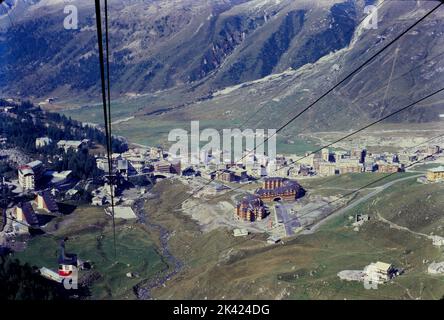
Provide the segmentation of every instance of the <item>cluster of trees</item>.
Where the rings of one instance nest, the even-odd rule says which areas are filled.
[[[79,122],[60,114],[56,113],[47,113],[46,118],[52,122],[62,124],[65,129],[64,131],[57,130],[57,128],[48,127],[48,132],[47,136],[54,140],[75,140],[88,139],[104,146],[106,146],[106,136],[104,132],[94,127],[90,126],[84,126]],[[120,139],[112,137],[112,151],[117,153],[121,153],[127,151],[128,147],[126,143]],[[73,137],[69,139],[62,135],[66,134],[65,130],[67,131],[71,131]],[[54,132],[50,132],[51,128]]]
[[[65,154],[63,155],[61,160],[58,160],[53,163],[52,168],[57,171],[72,170],[73,177],[80,179],[86,179],[100,176],[101,172],[96,166],[96,161],[94,157],[88,153],[88,150],[84,149],[75,152],[70,150]]]
[[[81,179],[93,177],[99,174],[95,164],[95,158],[86,151],[64,153],[57,146],[58,140],[81,140],[86,139],[102,145],[106,145],[106,135],[99,129],[89,126],[84,127],[81,123],[65,116],[57,113],[44,112],[38,107],[29,102],[23,102],[19,104],[13,104],[15,109],[11,115],[0,114],[0,135],[8,139],[8,145],[14,147],[18,147],[28,154],[43,155],[53,163],[47,163],[49,168],[57,171],[64,170],[72,170],[74,177]],[[121,153],[128,149],[126,142],[113,137],[112,142],[113,152]],[[37,149],[35,145],[35,140],[40,137],[49,137],[52,141],[52,143],[42,148]],[[11,104],[0,99],[0,106]],[[0,171],[8,171],[6,166],[0,166]],[[56,155],[62,155],[62,159],[54,161]]]
[[[4,177],[7,179],[15,178],[16,174],[16,171],[8,162],[4,160],[0,160],[0,177]]]
[[[84,127],[81,123],[58,113],[46,112],[43,111],[29,102],[23,102],[19,104],[14,104],[15,108],[14,115],[10,116],[0,115],[0,135],[7,138],[9,144],[20,147],[26,152],[35,153],[40,152],[35,147],[35,142],[36,138],[47,136],[55,143],[60,140],[77,140],[88,139],[102,145],[106,145],[106,137],[105,133],[97,128],[89,126]],[[112,140],[113,152],[121,153],[128,149],[126,143],[120,139],[113,137]],[[0,101],[0,106],[6,103]]]

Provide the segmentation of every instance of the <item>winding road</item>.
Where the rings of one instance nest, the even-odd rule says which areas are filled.
[[[352,209],[360,204],[365,202],[376,195],[380,193],[386,189],[399,182],[419,177],[425,174],[417,174],[419,175],[414,175],[406,177],[391,181],[381,186],[376,187],[373,191],[366,195],[353,202],[331,214],[314,225],[308,230],[304,230],[301,234],[311,234],[315,232],[318,228],[326,222],[334,218],[343,214],[349,210]]]

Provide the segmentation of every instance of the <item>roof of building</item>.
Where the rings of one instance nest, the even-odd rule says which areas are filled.
[[[235,167],[233,167],[229,169],[229,171],[235,174],[240,174],[248,172],[244,169]]]
[[[48,137],[40,137],[35,139],[37,140],[35,141],[48,142],[52,141],[53,140]]]
[[[169,162],[165,160],[162,160],[155,162],[154,165],[161,166],[170,166],[170,162]]]
[[[52,175],[53,179],[56,180],[62,180],[67,179],[72,172],[72,170],[63,170],[65,171],[57,172],[53,172]]]
[[[43,197],[43,199],[49,211],[54,212],[58,211],[59,209],[57,204],[55,200],[49,191],[45,191],[41,193],[39,193],[39,196]]]
[[[378,261],[379,262],[373,263],[373,266],[379,270],[386,271],[387,271],[391,268],[391,264]]]
[[[82,145],[82,141],[76,140],[61,140],[57,142],[57,145],[59,146],[76,147],[80,147],[78,146]]]
[[[233,235],[236,236],[244,236],[249,234],[248,230],[244,228],[238,228],[233,230]]]
[[[216,191],[221,191],[225,190],[230,188],[222,184],[216,184],[214,187]]]
[[[118,170],[128,170],[128,161],[124,159],[120,159],[122,160],[118,160],[117,167]]]
[[[242,202],[248,203],[251,202],[260,200],[260,199],[257,195],[251,194],[247,194],[249,195],[244,196],[241,201]]]
[[[48,279],[61,283],[63,278],[57,273],[52,270],[45,267],[43,267],[39,269],[42,276]]]
[[[131,207],[125,206],[115,206],[114,209],[114,214],[115,218],[128,219],[136,219],[137,217]],[[106,213],[110,215],[112,211],[109,209],[105,209]]]
[[[155,171],[166,171],[164,170],[170,171],[171,169],[171,164],[167,161],[159,161],[155,163],[154,162],[154,167]]]
[[[432,168],[427,171],[434,172],[444,172],[444,166],[440,166],[438,167]]]
[[[275,181],[283,181],[287,179],[280,177],[266,177],[268,178],[264,178],[264,182]]]
[[[23,202],[25,203],[21,203],[17,206],[22,210],[24,218],[28,225],[33,226],[38,225],[38,219],[32,206],[29,202]]]
[[[21,174],[26,175],[34,175],[34,170],[33,172],[32,168],[27,165],[24,165],[19,167],[19,172],[20,170]]]
[[[138,162],[142,163],[146,162],[146,159],[141,156],[129,156],[125,158],[127,159],[127,160],[131,162]]]
[[[271,194],[283,194],[289,192],[297,192],[300,190],[300,186],[301,187],[297,181],[281,178],[277,178],[283,180],[283,186],[272,189],[268,189],[260,188],[256,190],[256,194],[260,195]],[[274,179],[272,178],[266,178],[269,179]]]
[[[29,162],[27,165],[31,168],[33,169],[37,167],[42,165],[43,164],[42,161],[38,160],[34,160],[36,161]]]

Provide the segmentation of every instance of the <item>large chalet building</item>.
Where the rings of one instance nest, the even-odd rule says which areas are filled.
[[[266,217],[267,211],[264,202],[269,202],[279,200],[293,201],[304,195],[304,190],[297,181],[278,177],[274,177],[270,178],[265,178],[262,187],[256,190],[255,194],[244,197],[237,205],[235,210],[235,214],[238,219],[245,221],[259,221]]]
[[[247,221],[259,221],[266,217],[267,213],[263,203],[259,196],[255,195],[247,195],[237,204],[236,209],[236,215],[240,220]]]
[[[303,189],[297,181],[279,177],[272,177],[268,178],[264,178],[263,187],[256,190],[255,194],[259,196],[262,201],[267,202],[278,200],[294,201],[300,197],[304,194]]]

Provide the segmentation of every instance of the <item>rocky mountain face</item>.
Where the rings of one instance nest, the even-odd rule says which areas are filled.
[[[438,4],[432,1],[408,1],[382,1],[378,10],[378,29],[366,29],[361,22],[354,28],[347,45],[340,49],[334,50],[311,63],[287,67],[286,61],[293,61],[301,58],[302,51],[296,56],[284,53],[271,74],[266,76],[213,90],[210,95],[203,95],[201,89],[218,82],[226,73],[218,71],[197,82],[192,87],[186,86],[156,93],[150,97],[149,103],[142,104],[136,115],[161,122],[170,123],[179,119],[186,123],[192,120],[211,121],[216,118],[223,124],[233,124],[251,128],[277,128],[318,98],[324,92],[343,79],[362,63],[368,59]],[[444,78],[444,9],[440,8],[396,42],[347,81],[279,133],[290,140],[297,134],[316,131],[331,131],[358,128],[387,115],[441,88]],[[422,123],[443,121],[440,115],[444,114],[443,93],[389,118],[384,122]],[[230,56],[218,70],[225,70],[232,60]],[[317,38],[315,45],[322,43],[321,38]],[[335,43],[340,41],[336,30]],[[260,59],[250,59],[255,63]],[[316,30],[316,23],[311,30]]]
[[[120,111],[121,116],[154,117],[160,121],[204,119],[208,117],[225,121],[244,121],[254,114],[259,120],[251,120],[250,125],[265,127],[275,126],[300,110],[380,49],[437,4],[433,1],[305,0],[124,0],[109,2],[112,92],[115,97],[142,94],[150,96],[126,114]],[[32,0],[9,10],[9,17],[0,13],[0,27],[5,25],[10,16],[14,24],[3,28],[0,34],[1,47],[0,80],[1,94],[28,97],[42,97],[55,96],[65,100],[74,97],[98,97],[99,77],[94,8],[92,2],[87,0],[76,1],[79,11],[79,30],[64,30],[63,25],[65,0]],[[418,26],[302,117],[289,129],[289,134],[305,130],[333,130],[357,126],[387,114],[439,88],[443,81],[444,9],[441,8]],[[444,110],[441,95],[395,117],[389,121],[438,122]],[[366,29],[361,21],[365,18],[364,7],[370,4],[379,5],[377,29]]]
[[[147,92],[208,80],[206,87],[212,90],[260,78],[292,67],[296,69],[308,63],[313,63],[330,52],[343,48],[349,44],[358,20],[363,14],[364,1],[332,0],[328,1],[290,0],[125,0],[121,1],[109,1],[111,72],[113,87],[116,95],[128,92]],[[47,96],[51,94],[65,95],[73,93],[82,94],[96,92],[99,84],[98,59],[94,9],[92,1],[83,0],[72,2],[78,8],[79,26],[78,30],[64,30],[63,21],[67,14],[63,11],[68,2],[61,0],[7,0],[10,8],[8,18],[4,13],[0,16],[2,51],[3,60],[0,64],[0,85],[4,92],[26,96]],[[9,18],[13,21],[8,27]]]

